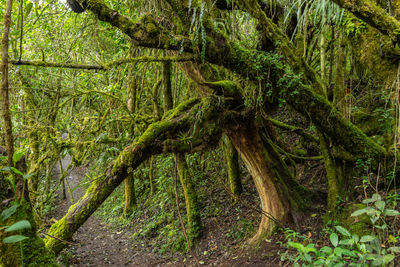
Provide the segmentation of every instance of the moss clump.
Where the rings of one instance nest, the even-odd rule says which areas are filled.
[[[369,218],[366,214],[360,215],[362,216],[352,217],[351,215],[354,211],[365,208],[365,204],[352,204],[348,206],[338,215],[337,220],[338,218],[339,224],[343,226],[349,230],[352,234],[356,234],[360,236],[366,235],[371,233],[370,226],[371,226],[371,222]]]

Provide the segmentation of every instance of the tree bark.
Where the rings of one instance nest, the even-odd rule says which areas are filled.
[[[243,125],[235,125],[228,128],[226,133],[229,138],[239,153],[253,179],[261,201],[262,211],[262,218],[257,232],[250,242],[257,242],[266,236],[271,234],[277,226],[282,226],[296,221],[296,211],[307,208],[307,198],[305,189],[301,187],[290,173],[286,165],[280,158],[280,156],[268,142],[263,140],[253,122],[248,122]]]

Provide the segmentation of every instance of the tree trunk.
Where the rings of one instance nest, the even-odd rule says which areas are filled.
[[[131,174],[129,174],[127,178],[124,181],[124,188],[125,198],[124,213],[125,215],[129,215],[133,210],[136,207],[137,203],[135,191],[135,179],[133,173]]]
[[[300,186],[290,173],[285,164],[269,142],[262,139],[252,121],[249,125],[238,125],[231,127],[227,130],[227,135],[239,153],[252,177],[254,181],[261,201],[262,211],[262,218],[257,232],[250,242],[255,242],[272,233],[278,224],[284,225],[291,222],[296,219],[294,212],[300,209],[306,208],[307,203],[305,189]]]
[[[11,116],[9,108],[10,105],[9,100],[9,84],[8,63],[9,56],[8,52],[9,44],[9,34],[11,22],[12,4],[12,0],[7,0],[6,7],[3,20],[3,33],[1,41],[2,49],[2,60],[1,64],[2,82],[1,92],[2,102],[2,115],[4,122],[4,127],[6,139],[6,146],[8,154],[8,164],[10,167],[14,167],[13,160],[14,148],[14,144],[12,132],[12,125]]]
[[[185,155],[182,153],[175,154],[176,158],[176,165],[181,184],[183,188],[184,192],[185,200],[188,222],[189,227],[188,228],[188,234],[189,240],[193,241],[199,237],[200,232],[202,224],[201,225],[200,207],[196,191],[196,188],[188,168]]]
[[[125,198],[124,205],[124,214],[128,216],[136,206],[137,200],[136,201],[135,186],[134,184],[135,180],[133,174],[129,174],[124,181],[124,200]],[[128,68],[128,93],[129,97],[127,102],[127,106],[130,113],[133,114],[135,113],[136,103],[136,83],[135,78],[133,74],[133,67],[131,63]],[[129,55],[131,58],[135,56],[133,43],[130,48]],[[135,127],[133,122],[131,125],[131,132],[132,136],[134,133],[134,129]]]
[[[229,185],[231,192],[234,197],[234,201],[235,200],[239,197],[243,190],[240,174],[240,168],[239,164],[238,153],[237,151],[229,139],[225,136],[223,139],[224,145],[224,152],[228,170],[228,177]]]

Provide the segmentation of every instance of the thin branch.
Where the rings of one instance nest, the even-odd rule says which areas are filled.
[[[61,239],[52,235],[50,235],[40,230],[37,231],[49,237],[53,238],[66,244],[72,245],[74,246],[78,246],[79,244],[80,243],[76,243],[64,240]]]
[[[118,66],[125,64],[131,63],[146,62],[178,62],[193,61],[196,59],[192,56],[185,56],[177,57],[173,56],[169,57],[156,57],[145,56],[141,57],[121,59],[110,62],[103,65],[79,64],[71,63],[49,62],[38,60],[25,61],[25,60],[20,61],[16,60],[10,60],[9,62],[14,65],[23,65],[39,67],[62,68],[76,69],[97,70],[107,70],[113,67]]]

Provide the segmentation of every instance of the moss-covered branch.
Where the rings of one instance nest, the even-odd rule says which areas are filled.
[[[393,41],[400,42],[400,21],[399,21],[388,13],[373,0],[356,0],[358,1],[350,0],[331,0],[343,8],[354,14],[357,17],[378,30],[382,33],[389,36]]]
[[[41,60],[22,61],[16,60],[10,60],[10,63],[14,65],[22,65],[38,67],[63,68],[75,69],[98,70],[107,70],[114,67],[121,65],[130,63],[149,62],[180,62],[193,61],[196,59],[192,56],[184,56],[158,57],[145,56],[141,57],[121,59],[110,62],[103,65],[79,64],[72,63],[52,62],[48,62]]]
[[[221,113],[221,106],[216,98],[207,98],[203,99],[193,99],[182,103],[168,114],[165,115],[164,119],[149,126],[146,131],[129,146],[124,149],[113,163],[108,169],[105,176],[93,182],[84,195],[75,205],[71,206],[67,214],[50,228],[48,234],[63,240],[71,240],[74,233],[91,215],[126,177],[145,160],[155,154],[171,152],[190,152],[199,149],[203,149],[217,144],[219,140],[220,132],[215,121]],[[46,238],[46,245],[49,249],[57,253],[66,245],[55,238]],[[182,132],[189,132],[190,136],[184,140],[180,140],[177,135],[182,136]],[[196,131],[192,131],[194,124],[197,124]],[[203,127],[207,124],[207,128]]]
[[[231,41],[222,33],[215,31],[211,22],[204,18],[204,22],[207,32],[207,42],[205,60],[210,63],[223,66],[240,75],[257,83],[261,81],[272,85],[271,89],[275,95],[279,95],[283,99],[297,111],[308,118],[330,137],[335,145],[343,146],[345,150],[360,158],[372,158],[379,159],[386,155],[385,149],[369,138],[357,127],[347,120],[323,97],[314,92],[319,90],[320,86],[317,78],[313,79],[314,73],[308,72],[307,68],[294,67],[294,72],[284,66],[281,59],[275,55],[259,51],[252,51],[244,48]],[[187,52],[193,52],[192,43],[187,39],[183,44],[179,42],[185,38],[172,36],[167,30],[163,29],[151,15],[146,15],[135,23],[128,18],[111,9],[100,0],[88,0],[88,9],[97,15],[100,20],[107,22],[118,28],[131,37],[135,44],[140,46],[176,50],[182,49]],[[273,23],[265,19],[265,15],[259,14],[254,16],[264,22],[264,29],[275,44],[287,39]],[[282,48],[287,47],[291,49],[285,41]],[[306,79],[300,78],[303,72]],[[292,58],[293,62],[297,62],[297,58]],[[292,57],[289,50],[287,57]],[[318,88],[311,88],[308,84]],[[249,13],[255,14],[251,9]]]

